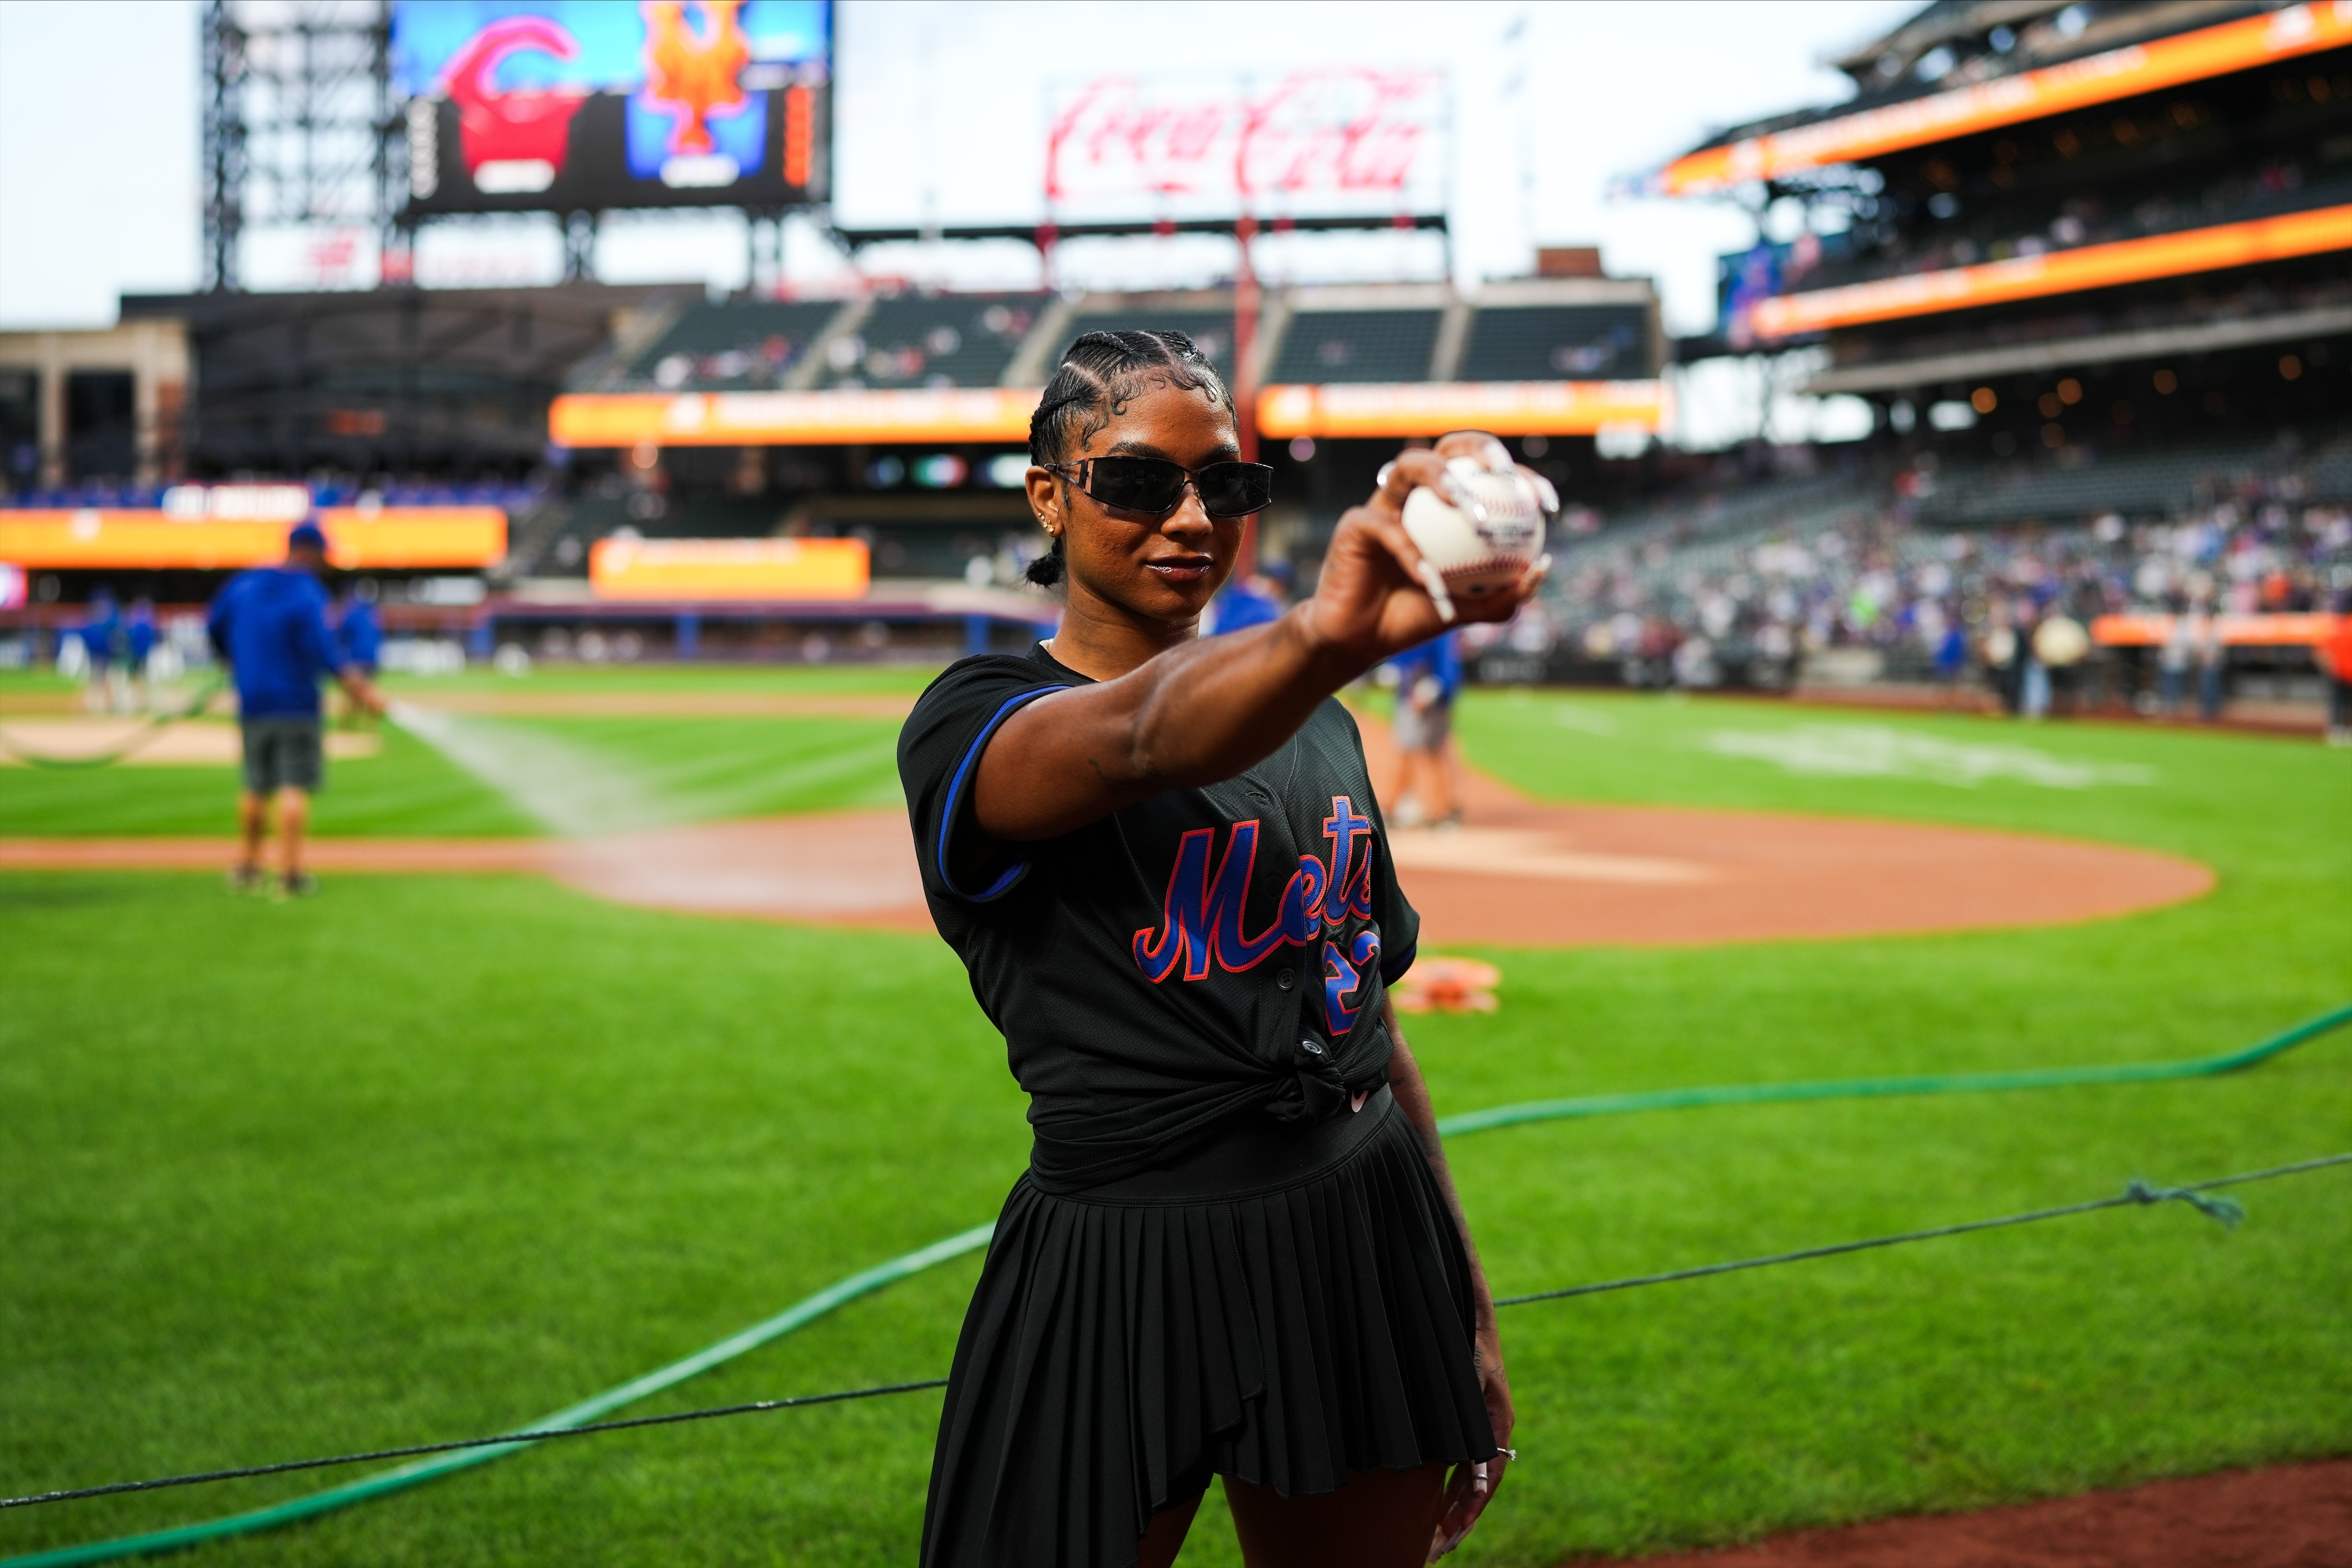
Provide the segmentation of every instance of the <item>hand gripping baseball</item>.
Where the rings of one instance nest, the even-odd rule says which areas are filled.
[[[1445,435],[1433,450],[1406,451],[1383,469],[1372,497],[1344,514],[1335,532],[1309,611],[1310,626],[1318,638],[1370,664],[1430,639],[1457,622],[1507,622],[1539,587],[1549,566],[1548,555],[1532,561],[1516,583],[1473,600],[1457,601],[1448,591],[1442,573],[1413,541],[1403,524],[1406,500],[1415,489],[1427,488],[1475,521],[1483,517],[1486,505],[1470,482],[1475,475],[1507,476],[1527,486],[1546,517],[1557,508],[1556,495],[1541,476],[1514,465],[1499,440],[1479,432]]]

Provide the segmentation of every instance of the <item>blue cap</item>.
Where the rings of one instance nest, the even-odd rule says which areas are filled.
[[[327,538],[323,532],[315,523],[306,521],[298,525],[289,531],[287,541],[288,550],[310,549],[323,554],[327,549]]]

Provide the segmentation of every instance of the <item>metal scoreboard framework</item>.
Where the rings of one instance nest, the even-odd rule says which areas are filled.
[[[425,223],[466,214],[547,213],[564,225],[567,277],[585,277],[600,214],[614,210],[732,206],[772,230],[787,210],[822,202],[829,195],[833,19],[831,0],[208,0],[204,21],[205,287],[238,289],[243,241],[252,230],[316,225],[373,232],[380,285],[413,283],[415,232]]]

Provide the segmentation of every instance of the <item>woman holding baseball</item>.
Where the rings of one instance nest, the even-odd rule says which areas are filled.
[[[902,734],[898,756],[929,905],[1032,1098],[1033,1160],[1006,1203],[956,1352],[935,1458],[920,1559],[927,1568],[1112,1568],[1171,1563],[1211,1477],[1222,1476],[1251,1568],[1422,1563],[1452,1548],[1476,1521],[1508,1467],[1512,1409],[1490,1298],[1445,1168],[1428,1094],[1385,995],[1412,960],[1418,919],[1398,890],[1354,724],[1332,694],[1377,663],[1462,619],[1505,620],[1540,581],[1540,563],[1458,610],[1404,527],[1405,501],[1420,486],[1481,517],[1507,494],[1531,517],[1549,495],[1489,437],[1462,434],[1398,458],[1336,529],[1316,593],[1271,624],[1202,640],[1197,619],[1233,568],[1246,520],[1270,502],[1272,470],[1241,461],[1229,394],[1194,345],[1175,332],[1094,332],[1069,348],[1032,422],[1028,498],[1053,544],[1032,575],[1068,584],[1058,633],[1028,653],[962,660],[925,692]]]

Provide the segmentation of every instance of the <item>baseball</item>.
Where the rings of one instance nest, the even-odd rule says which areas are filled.
[[[1436,490],[1424,486],[1411,491],[1402,507],[1402,525],[1416,547],[1441,575],[1449,594],[1474,599],[1512,588],[1541,550],[1545,533],[1545,510],[1533,485],[1517,472],[1495,472],[1458,460],[1451,469],[1486,512],[1483,522],[1456,507]]]

